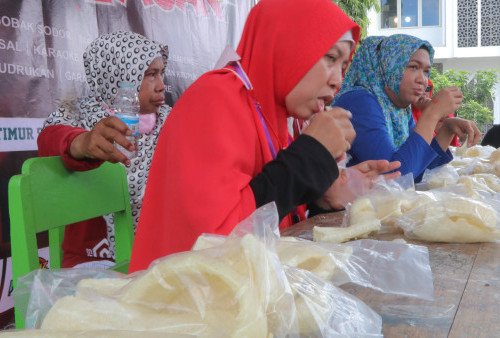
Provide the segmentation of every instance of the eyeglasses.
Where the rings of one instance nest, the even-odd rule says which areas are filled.
[[[425,92],[431,92],[433,88],[433,85],[428,85],[425,90]]]

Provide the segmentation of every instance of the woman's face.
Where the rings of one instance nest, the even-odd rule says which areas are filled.
[[[158,57],[153,60],[144,74],[144,77],[141,84],[139,94],[140,110],[140,114],[155,113],[161,105],[165,104],[165,98],[164,96],[165,86],[163,82],[163,78],[165,67],[162,57]]]
[[[417,102],[424,93],[427,86],[431,68],[429,52],[424,49],[418,49],[412,56],[409,61],[403,74],[403,75],[399,90],[399,98],[405,103],[409,105]]]
[[[345,41],[339,41],[313,66],[290,92],[285,99],[286,108],[289,114],[293,117],[307,120],[314,114],[324,110],[326,106],[330,105],[335,93],[340,87],[342,83],[342,75],[348,64],[351,48],[351,42]]]

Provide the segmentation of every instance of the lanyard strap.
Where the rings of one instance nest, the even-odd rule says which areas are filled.
[[[267,142],[272,155],[273,159],[276,159],[277,153],[273,143],[271,137],[260,108],[253,97],[250,95],[251,98],[259,115],[260,119],[266,135]],[[248,78],[241,67],[241,65],[236,61],[231,64],[234,68],[236,70],[236,74],[244,84],[247,90],[249,91],[253,88]],[[301,220],[296,207],[292,213],[292,218],[294,223],[298,222]],[[290,146],[291,140],[290,135],[288,138],[288,143]],[[234,72],[231,68],[225,68],[230,70]]]
[[[268,128],[266,124],[260,108],[252,96],[251,97],[253,102],[258,112],[262,125],[264,129],[269,149],[270,149],[273,159],[276,159],[277,155],[277,153],[271,138]],[[245,85],[248,91],[252,86],[243,70],[242,69],[239,63],[240,62],[234,62],[232,65],[241,79]]]

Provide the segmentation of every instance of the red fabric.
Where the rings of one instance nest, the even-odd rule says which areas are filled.
[[[420,117],[421,113],[421,110],[413,107],[413,104],[412,107],[412,114],[415,122],[417,122]],[[450,144],[452,146],[456,146],[454,147],[460,146],[457,135],[455,135],[452,140]],[[433,82],[429,79],[427,84],[433,86]],[[433,89],[431,89],[430,93],[430,97],[432,97],[433,91]],[[456,116],[452,113],[447,117],[454,117]],[[434,133],[434,137],[436,134],[437,133]]]
[[[161,132],[151,167],[133,249],[129,272],[146,269],[153,260],[175,252],[189,250],[200,233],[229,234],[237,223],[249,216],[256,208],[254,195],[249,183],[272,158],[260,119],[249,94],[239,79],[227,70],[217,70],[205,74],[189,87],[175,105]],[[353,22],[330,0],[262,0],[252,9],[247,20],[237,52],[242,57],[241,64],[254,87],[253,97],[259,102],[275,148],[280,149],[287,146],[288,134],[284,101],[286,96],[306,73],[334,44],[343,33],[352,29],[356,42],[359,37],[359,27]],[[291,216],[283,220],[281,227],[291,225]]]
[[[62,268],[69,268],[81,263],[104,259],[108,259],[109,251],[109,245],[107,242],[107,232],[106,223],[102,217],[100,217],[76,223],[66,227],[65,234],[62,246],[63,252]],[[38,146],[38,152],[41,157],[50,156],[61,156],[65,165],[69,170],[78,171],[83,171],[93,169],[100,165],[102,161],[87,160],[83,161],[73,159],[69,154],[69,150],[71,143],[76,136],[86,131],[85,129],[63,125],[56,125],[45,128],[39,135],[37,140]],[[102,240],[106,240],[105,245]]]
[[[82,128],[65,125],[56,125],[52,126],[49,126],[42,130],[37,139],[39,156],[43,157],[54,156],[61,156],[63,162],[68,169],[74,171],[84,171],[94,169],[100,166],[104,162],[99,160],[87,160],[83,161],[74,159],[70,154],[70,146],[74,138],[80,134],[88,131]]]
[[[73,224],[65,228],[65,232],[64,239],[62,244],[63,256],[61,268],[70,268],[82,263],[100,260],[111,260],[109,249],[109,244],[107,240],[107,226],[104,218],[100,217]]]

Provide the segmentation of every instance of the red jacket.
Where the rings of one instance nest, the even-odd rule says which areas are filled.
[[[189,250],[201,233],[229,234],[236,225],[256,210],[255,197],[249,182],[260,173],[264,165],[273,160],[264,129],[254,102],[259,105],[275,149],[280,150],[288,145],[287,112],[285,106],[285,97],[347,30],[353,30],[354,41],[359,39],[359,27],[332,2],[325,0],[269,0],[259,2],[249,14],[237,52],[241,57],[241,65],[253,86],[252,92],[247,90],[240,79],[228,70],[217,70],[204,74],[187,89],[176,103],[161,132],[150,170],[140,219],[137,227],[129,272],[146,269],[153,260],[177,252]],[[292,218],[289,214],[281,223],[281,228],[292,224]]]

